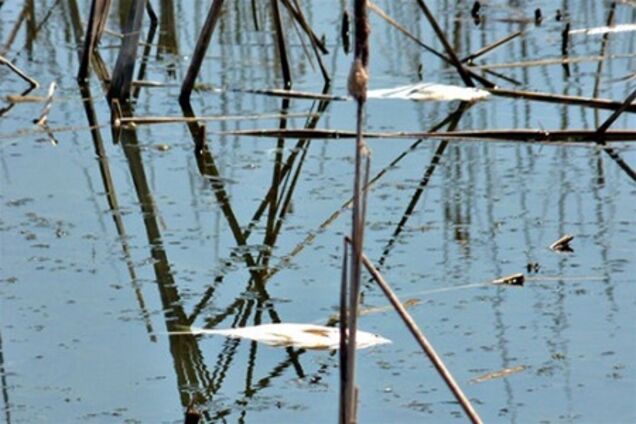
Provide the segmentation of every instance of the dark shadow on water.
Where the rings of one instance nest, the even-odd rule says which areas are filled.
[[[117,232],[133,289],[151,341],[155,342],[156,338],[140,285],[138,279],[134,263],[131,256],[130,248],[117,196],[117,192],[112,178],[107,154],[104,145],[96,112],[94,107],[92,94],[89,85],[80,85],[80,92],[83,100],[83,104],[89,126],[95,152],[98,162],[103,188],[114,224]]]
[[[132,178],[140,207],[145,229],[160,297],[166,326],[168,332],[179,331],[189,327],[187,314],[182,304],[178,286],[175,281],[163,243],[155,202],[147,180],[136,132],[130,129],[123,129],[120,135],[121,144],[129,166],[129,171]],[[201,402],[199,389],[209,387],[212,383],[212,379],[206,367],[204,358],[196,338],[191,335],[169,336],[170,351],[172,355],[182,404],[185,408],[193,400],[197,403]],[[123,116],[130,116],[130,110],[123,104]]]
[[[428,166],[425,168],[424,173],[405,210],[393,233],[384,248],[381,257],[377,260],[378,269],[381,269],[408,221],[412,215],[433,174],[440,163],[449,143],[449,140],[441,140],[438,144]],[[448,124],[448,131],[454,131],[457,127],[464,113],[472,105],[462,102],[454,112],[450,114],[448,118],[444,120],[442,124],[437,125],[430,131],[436,131],[444,125]],[[415,143],[417,144],[422,141],[419,140]],[[452,163],[460,163],[454,161]]]
[[[243,230],[235,214],[230,197],[225,186],[225,179],[220,172],[206,138],[206,127],[195,120],[187,124],[193,141],[193,151],[200,174],[209,182],[209,186],[220,208],[236,244],[226,261],[229,265],[240,258],[250,276],[243,293],[219,313],[205,319],[205,328],[213,328],[230,318],[230,327],[240,327],[264,323],[263,313],[267,311],[268,321],[276,323],[283,321],[272,304],[265,285],[269,274],[269,260],[289,209],[308,149],[311,140],[299,140],[285,159],[285,140],[279,139],[272,172],[272,182],[249,224]],[[134,131],[124,130],[121,134],[122,142],[140,201],[155,264],[156,272],[165,308],[172,304],[173,313],[166,316],[168,330],[176,328],[180,325],[192,325],[214,295],[216,290],[223,282],[225,274],[221,269],[188,316],[179,305],[179,297],[163,250],[152,199],[145,177]],[[264,378],[254,381],[254,371],[257,363],[259,344],[250,342],[243,397],[235,400],[234,404],[238,407],[244,406],[246,400],[270,385],[270,381],[282,375],[286,369],[292,367],[298,378],[304,378],[306,374],[298,358],[304,351],[286,347],[287,359],[274,367]],[[225,377],[233,363],[240,341],[227,338],[211,372],[194,381],[179,379],[179,387],[196,388],[199,395],[195,401],[199,404],[209,403],[221,388]],[[262,218],[266,220],[264,238],[256,258],[252,253],[254,249],[247,241]],[[330,102],[323,100],[317,106],[317,113],[308,119],[305,128],[314,128]],[[206,414],[211,419],[219,419],[231,413],[231,407],[217,411],[215,418]],[[172,347],[176,370],[186,367],[186,359],[177,359]],[[182,105],[184,117],[196,117],[190,105]],[[281,110],[283,116],[289,107],[290,99],[283,99]],[[191,399],[182,393],[182,405],[187,406]],[[199,352],[193,337],[189,350]],[[287,125],[284,115],[280,122],[281,129]],[[183,336],[171,337],[171,346],[176,339],[182,340]],[[203,363],[203,358],[197,355],[197,364]],[[246,412],[243,407],[241,421]]]
[[[9,397],[9,386],[7,380],[7,374],[8,372],[5,364],[3,346],[2,335],[0,332],[0,381],[2,393],[4,414],[5,418],[7,424],[11,424],[11,405]]]

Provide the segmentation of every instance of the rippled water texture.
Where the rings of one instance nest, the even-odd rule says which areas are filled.
[[[256,0],[258,31],[249,0],[227,0],[197,82],[206,86],[192,94],[192,108],[198,116],[274,115],[267,117],[207,122],[207,153],[198,160],[187,124],[142,125],[113,132],[104,88],[93,70],[88,90],[81,91],[76,81],[81,33],[91,3],[87,0],[7,0],[0,3],[0,49],[16,36],[2,55],[41,84],[28,95],[46,96],[50,82],[58,83],[48,120],[55,141],[31,122],[40,115],[43,103],[9,103],[5,97],[25,92],[29,84],[0,64],[0,347],[1,419],[8,423],[183,422],[183,411],[192,400],[204,414],[204,422],[285,423],[336,422],[338,402],[338,356],[330,352],[278,348],[222,337],[167,336],[168,331],[189,322],[198,327],[227,328],[274,322],[326,324],[337,310],[343,237],[350,231],[350,209],[341,210],[352,194],[353,140],[283,140],[227,135],[227,131],[280,128],[279,114],[287,112],[286,128],[355,129],[355,103],[348,101],[285,100],[244,90],[283,88],[268,2]],[[369,193],[365,252],[391,284],[437,350],[486,423],[636,423],[636,184],[616,159],[597,146],[510,142],[368,139],[372,154],[371,177],[378,175]],[[636,31],[609,33],[604,66],[597,73],[603,35],[571,34],[568,54],[574,59],[567,70],[561,64],[561,34],[568,20],[572,30],[605,26],[610,4],[596,0],[527,2],[494,0],[482,3],[482,22],[476,26],[470,13],[473,2],[426,1],[461,58],[519,29],[526,33],[475,61],[478,66],[555,59],[556,63],[539,66],[499,66],[492,69],[509,79],[483,74],[503,87],[589,97],[594,95],[622,102],[634,88]],[[365,275],[363,308],[375,308],[359,318],[361,329],[392,339],[393,343],[358,352],[359,423],[467,422],[463,412],[429,362],[375,284]],[[491,96],[462,110],[460,103],[369,99],[365,128],[370,131],[425,131],[446,120],[443,129],[595,129],[612,111]],[[144,80],[163,83],[158,87],[141,87],[135,107],[135,116],[184,116],[178,102],[179,89],[211,1],[152,0],[160,25],[147,50]],[[420,82],[464,85],[455,71],[372,13],[370,89],[382,89]],[[324,37],[329,53],[322,58],[332,78],[331,93],[343,97],[352,56],[345,54],[339,32],[345,0],[301,0],[300,5],[318,37]],[[310,46],[281,6],[289,48],[294,91],[322,92],[323,80]],[[426,44],[442,49],[415,1],[378,0],[377,5]],[[108,70],[113,69],[130,1],[114,0],[99,53]],[[623,0],[616,7],[616,24],[636,23],[635,2]],[[615,143],[614,152],[629,166],[636,167],[636,151],[631,143]],[[493,285],[488,281],[519,272],[526,274],[524,287]],[[547,247],[564,234],[573,235],[572,252],[554,252]],[[611,128],[635,130],[636,115],[625,112]],[[536,7],[542,7],[543,22],[534,25]],[[145,15],[142,40],[148,40],[149,22]],[[28,18],[12,34],[24,10]]]

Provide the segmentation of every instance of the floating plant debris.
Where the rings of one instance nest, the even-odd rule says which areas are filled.
[[[520,365],[514,367],[502,369],[497,371],[489,372],[478,377],[471,379],[470,382],[474,384],[478,383],[482,383],[491,380],[500,378],[504,378],[516,373],[523,371],[529,367],[524,365]]]
[[[565,235],[550,245],[550,249],[554,251],[561,252],[573,252],[573,250],[570,244],[574,237],[570,235]]]
[[[276,347],[291,347],[321,350],[334,350],[339,348],[340,342],[340,333],[338,328],[309,324],[285,323],[279,323],[228,329],[207,329],[192,327],[188,330],[168,333],[174,335],[188,334],[197,335],[220,335],[232,338],[243,338],[252,340]],[[362,331],[356,331],[356,348],[360,349],[382,344],[392,343],[391,341],[378,335]]]
[[[491,284],[499,284],[508,285],[523,286],[524,282],[525,282],[525,278],[524,274],[520,273],[515,273],[517,274],[514,274],[497,279],[493,280]]]

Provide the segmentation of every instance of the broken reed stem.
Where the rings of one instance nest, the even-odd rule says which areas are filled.
[[[7,66],[16,74],[30,85],[34,89],[39,87],[39,83],[34,79],[27,75],[10,61],[4,57],[0,55],[0,64],[3,64]]]
[[[451,374],[448,370],[430,342],[427,339],[380,273],[366,256],[362,253],[362,261],[365,267],[380,287],[412,334],[429,358],[471,421],[472,423],[481,424],[482,420]]]
[[[198,75],[206,52],[216,25],[221,13],[223,4],[223,0],[214,0],[209,10],[204,24],[198,38],[189,68],[183,81],[179,98],[179,101],[182,106],[189,104],[191,93],[196,79]]]
[[[290,67],[287,52],[284,30],[281,19],[280,11],[278,5],[278,0],[271,0],[270,2],[275,30],[277,50],[279,55],[280,65],[284,83],[284,88],[287,89],[291,88],[292,83]]]
[[[417,0],[418,5],[419,5],[440,41],[444,47],[445,50],[453,65],[454,65],[465,84],[470,87],[474,87],[474,83],[456,54],[455,51],[448,41],[442,30],[423,0]]]

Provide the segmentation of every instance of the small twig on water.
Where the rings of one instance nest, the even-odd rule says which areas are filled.
[[[570,245],[570,244],[574,237],[572,235],[568,235],[566,234],[550,245],[549,248],[554,251],[561,252],[573,252],[573,250]]]

